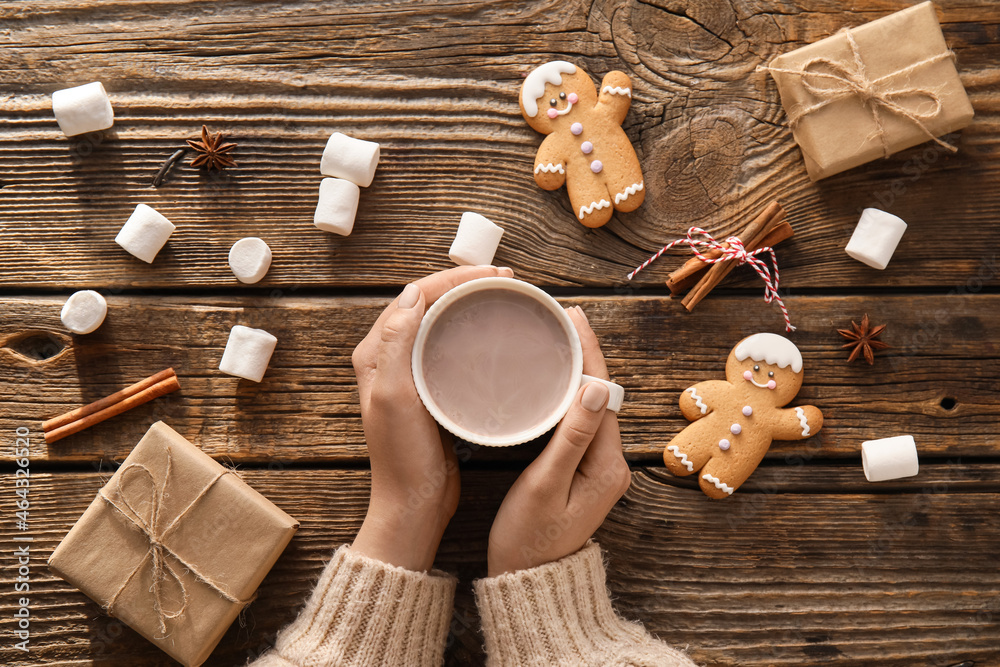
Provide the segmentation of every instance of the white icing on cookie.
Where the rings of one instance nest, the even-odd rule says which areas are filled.
[[[546,164],[540,164],[536,166],[534,173],[537,174],[540,172],[545,173],[556,173],[565,174],[565,171],[561,163],[548,163]]]
[[[692,398],[694,398],[696,403],[696,407],[700,408],[701,414],[706,414],[708,407],[702,400],[702,398],[695,391],[694,387],[687,388],[685,391],[691,394]]]
[[[672,445],[666,448],[671,452],[675,457],[680,459],[682,464],[686,467],[689,472],[693,472],[694,470],[693,463],[690,462],[687,457],[686,454],[682,453],[676,445]]]
[[[810,427],[807,420],[805,413],[802,407],[796,407],[795,411],[798,417],[803,430],[802,431],[802,436],[809,436],[810,431]]]
[[[626,87],[618,87],[604,86],[601,93],[607,93],[611,94],[624,95],[628,96],[631,100],[631,89]]]
[[[546,84],[562,85],[562,74],[572,74],[576,72],[576,66],[566,61],[551,61],[538,67],[527,76],[522,86],[521,97],[522,106],[529,117],[534,117],[538,114],[537,100],[544,94]]]
[[[582,220],[586,214],[590,214],[595,210],[599,210],[611,206],[611,203],[606,200],[602,199],[598,202],[596,201],[587,206],[581,206],[578,216]]]
[[[731,487],[709,473],[706,473],[702,475],[703,480],[704,479],[711,482],[716,488],[724,491],[727,495],[731,495],[735,489]]]
[[[736,346],[734,353],[738,361],[744,361],[747,357],[770,364],[775,364],[780,368],[791,366],[793,372],[798,373],[802,370],[802,357],[796,346],[788,339],[774,333],[759,333],[751,336],[742,341]]]
[[[617,204],[639,191],[643,190],[644,185],[642,181],[629,186],[622,192],[615,195],[615,204]]]

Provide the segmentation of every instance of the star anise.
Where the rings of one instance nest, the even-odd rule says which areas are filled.
[[[878,339],[886,327],[885,323],[875,327],[871,327],[868,314],[864,314],[860,327],[853,319],[851,323],[852,330],[841,329],[837,330],[839,334],[850,342],[844,344],[842,348],[853,348],[848,358],[848,363],[852,362],[862,354],[869,365],[874,364],[875,350],[888,349],[889,345]]]
[[[190,163],[192,167],[206,166],[209,171],[214,168],[219,170],[237,166],[235,161],[227,154],[238,145],[234,143],[223,143],[223,133],[219,132],[213,135],[208,131],[207,126],[203,125],[201,135],[201,141],[193,140],[186,141],[197,153]]]

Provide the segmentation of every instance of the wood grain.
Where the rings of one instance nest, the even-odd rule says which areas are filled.
[[[670,474],[657,469],[635,472],[632,489],[604,524],[596,539],[610,548],[609,584],[623,614],[640,618],[662,638],[691,646],[692,657],[710,664],[757,665],[950,665],[967,659],[992,666],[1000,656],[1000,579],[995,556],[998,537],[981,525],[1000,503],[995,481],[988,491],[962,493],[962,466],[938,466],[930,473],[939,479],[895,487],[892,493],[879,493],[875,484],[863,489],[838,488],[844,472],[851,478],[851,469],[808,467],[792,472],[779,465],[754,476],[754,489],[741,489],[737,506],[720,508],[716,502],[673,487]]]
[[[787,466],[767,464],[729,501],[711,501],[694,488],[681,487],[662,469],[635,469],[632,487],[596,535],[609,557],[609,586],[620,612],[674,645],[687,646],[698,663],[736,665],[947,665],[974,659],[977,665],[995,665],[1000,624],[1000,579],[994,555],[1000,532],[994,519],[1000,508],[1000,465],[924,465],[918,478],[882,485],[858,483],[851,466]],[[103,614],[96,604],[49,572],[43,562],[100,489],[102,477],[94,473],[32,474],[31,550],[32,652],[27,659],[5,642],[0,645],[0,663],[13,666],[45,664],[169,665],[174,663],[131,630]],[[259,590],[258,599],[247,609],[245,629],[234,623],[207,665],[235,665],[268,649],[277,630],[291,620],[311,590],[333,548],[352,539],[364,516],[369,480],[367,471],[274,469],[244,471],[248,483],[301,521],[301,528]],[[446,665],[483,665],[478,621],[470,581],[485,574],[485,551],[490,521],[515,472],[463,472],[463,501],[440,549],[437,565],[461,578]],[[13,567],[0,572],[0,607],[14,608]],[[11,545],[13,524],[0,524],[0,542]],[[11,498],[10,476],[0,477],[0,493]],[[0,630],[10,637],[14,621],[4,613]]]
[[[726,236],[775,197],[785,204],[797,235],[780,249],[784,284],[791,288],[875,286],[961,286],[994,261],[1000,228],[989,223],[1000,201],[992,184],[998,175],[998,24],[991,0],[938,2],[939,16],[978,115],[973,125],[948,139],[962,148],[955,157],[926,144],[816,184],[810,182],[784,119],[773,82],[753,69],[785,51],[905,6],[905,2],[872,2],[853,12],[827,0],[775,1],[763,6],[747,1],[673,3],[514,1],[483,3],[387,2],[160,2],[154,12],[142,4],[111,0],[72,4],[45,0],[7,3],[0,9],[3,83],[0,116],[0,288],[46,287],[292,289],[308,286],[397,286],[450,264],[446,254],[462,211],[478,210],[507,230],[496,259],[538,285],[606,287],[623,286],[626,272],[693,224]],[[531,164],[541,138],[523,123],[516,101],[521,79],[535,65],[557,57],[577,61],[596,77],[620,68],[633,77],[634,102],[625,124],[643,163],[648,195],[643,207],[594,232],[575,222],[564,191],[543,192],[532,181]],[[335,130],[381,142],[383,159],[374,183],[364,191],[355,231],[347,239],[327,234],[311,225],[320,177],[318,166],[325,140]],[[116,126],[103,136],[68,139],[59,132],[49,108],[52,90],[98,78],[114,98]],[[842,253],[862,208],[873,205],[898,214],[911,226],[888,270],[877,274]],[[213,177],[184,166],[174,169],[165,186],[153,190],[148,183],[168,155],[197,133],[203,121],[236,139],[238,168]],[[138,202],[155,206],[179,227],[153,265],[139,262],[113,244],[114,235]],[[257,288],[245,288],[232,277],[225,260],[233,241],[259,235],[272,246],[275,263]],[[640,274],[637,287],[660,286],[680,257]],[[726,284],[755,285],[755,279],[741,271]]]
[[[451,264],[446,255],[463,210],[479,211],[507,230],[495,261],[585,309],[602,342],[612,375],[628,392],[621,420],[625,454],[635,466],[633,486],[596,535],[609,556],[609,585],[620,611],[709,665],[951,666],[1000,666],[998,382],[1000,199],[1000,19],[991,0],[937,0],[935,6],[977,116],[971,126],[946,138],[961,149],[952,157],[928,143],[817,183],[809,182],[772,82],[754,69],[779,54],[910,5],[902,0],[830,1],[494,0],[488,3],[372,0],[157,0],[6,0],[0,6],[0,429],[9,442],[18,426],[31,429],[32,651],[28,657],[0,642],[0,664],[128,667],[174,663],[43,567],[45,559],[153,420],[164,419],[215,458],[245,465],[248,482],[302,522],[302,529],[264,583],[242,626],[234,624],[208,665],[236,665],[265,651],[306,598],[334,546],[352,540],[366,510],[369,476],[350,353],[401,285]],[[762,285],[752,272],[739,268],[692,314],[666,298],[662,280],[688,257],[678,251],[626,283],[625,274],[693,224],[722,237],[735,231],[774,198],[783,202],[796,235],[779,246],[782,284],[809,374],[799,400],[822,407],[827,423],[818,438],[775,445],[751,479],[728,502],[709,502],[689,478],[675,478],[657,465],[666,441],[686,424],[677,407],[678,393],[694,382],[720,377],[727,352],[745,334],[781,330],[779,311],[761,302]],[[524,74],[553,58],[575,61],[597,78],[616,68],[632,77],[633,105],[624,125],[643,163],[647,202],[597,231],[576,224],[565,193],[537,189],[530,172],[540,138],[521,119],[516,100]],[[461,577],[446,664],[464,667],[484,664],[470,581],[484,574],[489,523],[517,470],[544,446],[539,442],[503,451],[466,447],[462,505],[441,546],[438,565]],[[373,185],[363,191],[354,233],[342,239],[312,226],[323,146],[333,130],[382,143],[382,160]],[[47,448],[40,434],[42,420],[99,398],[169,365],[177,367],[183,389]],[[105,83],[117,112],[114,130],[67,140],[51,117],[51,92],[97,79]],[[843,249],[866,205],[896,213],[910,225],[888,269],[878,273],[847,257]],[[149,185],[159,166],[204,124],[235,139],[238,168],[214,176],[177,164],[159,190]],[[862,440],[906,433],[916,436],[922,469],[916,478],[873,485],[864,480],[857,451]],[[270,370],[259,385],[217,371],[229,329],[236,323],[268,329],[280,339]],[[179,228],[151,266],[115,246],[114,235],[140,201],[163,211]],[[92,336],[70,336],[59,324],[59,309],[70,288],[100,289],[110,300],[109,320]],[[876,366],[848,365],[835,330],[866,313],[889,325]],[[275,255],[269,275],[254,287],[238,284],[226,264],[229,247],[245,236],[264,237]],[[13,522],[0,522],[0,633],[13,637]],[[14,498],[11,474],[1,474],[0,503]],[[2,446],[0,464],[11,466],[11,447]]]
[[[33,430],[32,455],[38,460],[91,463],[124,458],[152,422],[162,418],[213,456],[244,462],[293,461],[364,461],[366,456],[350,354],[388,301],[374,298],[191,298],[157,297],[110,297],[107,321],[95,334],[71,337],[61,332],[58,319],[61,300],[49,297],[0,299],[0,358],[6,370],[0,374],[0,433],[25,425]],[[982,294],[961,296],[790,297],[787,302],[799,330],[792,335],[806,359],[806,384],[797,398],[799,404],[815,404],[827,413],[824,430],[810,440],[775,444],[768,455],[773,458],[857,458],[861,441],[905,433],[914,435],[924,457],[995,456],[1000,438],[996,427],[1000,410],[992,396],[1000,380],[1000,349],[993,334],[1000,326],[1000,296]],[[725,360],[731,348],[747,334],[782,328],[780,312],[755,295],[725,296],[714,293],[691,314],[677,302],[661,297],[577,297],[560,299],[566,305],[582,305],[601,341],[612,377],[626,388],[627,399],[620,416],[625,450],[633,461],[658,461],[666,444],[686,423],[678,409],[679,392],[699,381],[722,378]],[[106,395],[168,366],[176,368],[182,389],[46,448],[39,432],[42,421]],[[239,380],[217,371],[230,328],[236,324],[262,328],[278,337],[278,345],[262,384]],[[873,368],[859,361],[849,365],[836,331],[867,312],[889,325],[883,337],[893,348],[881,353]],[[66,347],[43,362],[24,357],[30,331],[44,331]],[[480,449],[475,455],[484,459],[533,457],[538,445],[508,450]]]

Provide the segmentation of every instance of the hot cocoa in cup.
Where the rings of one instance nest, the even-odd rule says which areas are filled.
[[[582,350],[577,330],[561,306],[550,295],[523,281],[498,277],[474,280],[455,287],[435,302],[425,315],[416,337],[412,360],[413,377],[420,398],[437,421],[456,436],[482,445],[501,446],[519,444],[540,436],[554,426],[566,414],[584,377],[582,373]],[[614,389],[622,390],[614,384],[610,403],[616,403]]]

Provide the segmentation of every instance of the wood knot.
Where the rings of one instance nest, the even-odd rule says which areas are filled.
[[[14,354],[33,364],[53,361],[64,353],[70,348],[69,341],[66,337],[40,330],[33,330],[12,335],[2,342],[2,347],[7,348]]]
[[[686,117],[671,128],[665,125],[648,132],[644,135],[643,152],[647,157],[643,165],[643,171],[648,185],[647,206],[650,210],[671,211],[673,233],[682,233],[691,225],[717,218],[725,207],[738,204],[740,197],[738,185],[744,178],[742,172],[746,160],[748,127],[752,121],[746,114],[730,109],[728,113],[696,114]],[[662,239],[662,223],[658,221],[654,225],[658,236]]]

